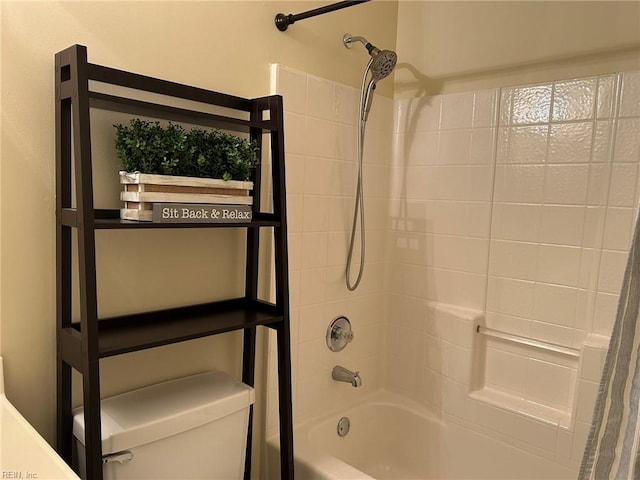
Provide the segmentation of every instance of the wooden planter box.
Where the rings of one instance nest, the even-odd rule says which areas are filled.
[[[253,205],[253,199],[251,193],[253,186],[253,182],[176,176],[144,174],[136,172],[132,173],[120,171],[120,182],[124,188],[121,194],[121,200],[126,204],[120,211],[120,218],[128,220],[152,221],[153,203],[181,203],[231,205]]]

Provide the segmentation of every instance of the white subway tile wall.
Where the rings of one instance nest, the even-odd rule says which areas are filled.
[[[383,333],[385,256],[388,225],[387,205],[392,147],[393,102],[387,98],[376,95],[367,129],[364,162],[367,243],[365,276],[358,290],[352,294],[345,288],[344,273],[356,186],[356,133],[358,101],[358,90],[279,65],[272,65],[273,92],[284,96],[290,284],[291,301],[294,417],[295,421],[337,408],[346,401],[351,401],[380,387],[379,365]],[[333,353],[327,348],[325,337],[328,324],[339,315],[346,315],[351,321],[357,340],[341,352]],[[269,387],[267,405],[267,432],[277,432],[277,368],[275,336],[269,335]],[[332,380],[331,369],[338,364],[361,372],[363,387],[358,389]],[[354,255],[359,256],[359,245]]]
[[[389,309],[383,385],[441,410],[447,416],[531,452],[575,468],[580,461],[613,320],[638,202],[638,169],[640,157],[640,73],[632,72],[543,84],[397,101],[390,201],[391,229],[389,236]],[[569,356],[474,334],[475,326],[455,315],[443,322],[441,311],[451,310],[449,304],[485,312],[484,324],[496,330],[575,349],[579,356]],[[465,330],[476,337],[472,345],[452,343],[451,332]],[[407,338],[419,338],[423,349],[407,348]]]
[[[363,285],[353,294],[344,288],[344,271],[356,179],[356,131],[358,90],[281,66],[274,66],[275,91],[284,95],[285,109],[295,421],[324,413],[377,388],[385,388],[423,402],[446,417],[525,450],[575,468],[580,461],[615,310],[639,197],[640,131],[640,73],[633,72],[527,86],[392,101],[377,95],[367,129],[365,152],[365,205],[367,213],[367,261]],[[330,353],[324,344],[327,323],[341,313],[351,318],[357,340],[340,353]],[[477,334],[477,325],[574,349],[578,357],[533,348]],[[277,428],[274,341],[270,337],[268,431]],[[331,370],[336,363],[362,372],[364,387],[358,390],[331,380]]]
[[[497,164],[504,163],[505,174],[496,175],[491,251],[489,263],[489,293],[487,304],[487,322],[490,326],[496,317],[505,314],[529,320],[529,335],[551,342],[576,347],[584,336],[578,332],[607,333],[610,329],[624,266],[637,197],[640,125],[635,107],[640,99],[638,91],[638,73],[632,73],[503,89],[500,103],[503,108],[499,124]],[[596,310],[589,312],[576,308],[587,297],[595,297]],[[518,280],[519,307],[514,310],[513,283],[504,279]],[[577,331],[572,339],[564,329],[539,328],[544,325],[571,327]],[[526,290],[534,290],[532,316],[527,310],[530,305],[523,301],[532,297]],[[520,217],[505,218],[505,211],[520,212]],[[503,240],[518,244],[505,246]],[[522,229],[529,218],[532,223]]]

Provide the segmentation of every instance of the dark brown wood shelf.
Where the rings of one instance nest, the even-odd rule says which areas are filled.
[[[141,116],[194,124],[240,132],[248,133],[252,127],[267,131],[275,128],[270,120],[253,121],[213,114],[205,112],[157,104],[139,100],[90,91],[90,107]]]
[[[99,332],[98,345],[100,358],[122,354],[246,328],[253,328],[257,326],[274,326],[284,319],[283,312],[279,311],[275,305],[244,299],[233,299],[224,301],[119,316],[99,320],[98,328]],[[81,324],[75,323],[62,331],[62,355],[74,368],[81,369],[81,365],[75,366],[80,355],[81,343]]]
[[[183,84],[114,68],[86,62],[86,79],[103,83],[162,95],[205,103],[240,111],[251,112],[254,107],[254,100]]]
[[[144,229],[179,228],[249,228],[272,227],[278,227],[282,224],[273,214],[265,213],[255,213],[251,222],[245,223],[157,223],[145,221],[140,221],[122,220],[119,216],[119,210],[115,209],[96,209],[94,216],[94,227],[96,230],[101,229]],[[61,219],[62,225],[76,228],[78,225],[78,216],[76,208],[64,208],[61,212]]]
[[[275,331],[277,344],[280,445],[280,465],[283,479],[294,479],[288,259],[285,179],[283,98],[277,95],[248,99],[99,65],[87,62],[87,47],[74,45],[55,54],[56,180],[56,327],[57,336],[56,385],[56,450],[70,464],[73,445],[72,423],[72,368],[81,373],[85,427],[84,454],[87,480],[103,480],[100,397],[100,359],[237,330],[243,331],[242,364],[242,382],[255,386],[257,327],[267,327]],[[252,221],[248,223],[160,223],[121,220],[119,209],[99,209],[94,206],[91,109],[99,109],[245,133],[257,144],[261,162],[252,175],[253,189]],[[236,228],[244,238],[246,254],[243,264],[244,292],[236,292],[238,297],[209,303],[148,311],[107,318],[98,318],[98,297],[96,232],[103,229]],[[265,257],[260,250],[261,228],[272,234],[274,256],[271,262],[275,279],[273,304],[259,297],[259,270]],[[251,479],[253,432],[253,407],[250,407],[245,458],[244,479]],[[269,197],[273,206],[268,212],[261,209],[261,197]],[[79,304],[79,323],[72,322],[73,304]],[[265,175],[272,181],[261,182]],[[78,279],[74,286],[74,268]]]

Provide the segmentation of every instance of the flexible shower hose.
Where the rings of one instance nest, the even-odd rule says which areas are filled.
[[[364,197],[363,192],[363,159],[364,141],[367,116],[365,112],[366,106],[368,102],[366,97],[373,94],[372,85],[372,81],[367,88],[366,81],[373,59],[368,62],[363,76],[360,96],[358,122],[359,123],[357,145],[358,146],[357,155],[358,168],[357,173],[357,182],[352,227],[346,265],[345,277],[347,289],[353,292],[359,285],[363,277],[365,258],[365,243],[366,245],[365,230]],[[358,221],[358,214],[360,218],[360,260],[358,273],[354,283],[351,282],[351,267],[355,244],[355,240]]]

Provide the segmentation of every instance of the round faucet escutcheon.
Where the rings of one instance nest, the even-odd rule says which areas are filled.
[[[334,352],[338,352],[345,348],[347,344],[353,341],[354,336],[349,319],[345,316],[338,316],[332,320],[327,329],[326,338],[326,342],[329,349]]]

